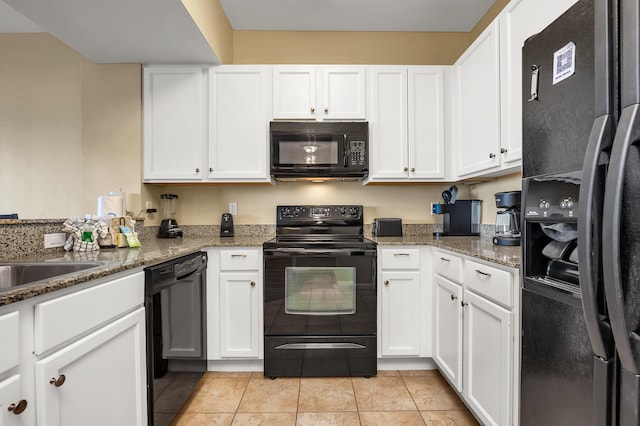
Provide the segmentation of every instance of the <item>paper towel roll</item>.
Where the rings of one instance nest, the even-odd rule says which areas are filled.
[[[125,211],[124,208],[124,197],[120,195],[108,195],[104,196],[99,196],[97,204],[97,216],[101,218],[108,216],[120,217],[124,216]]]

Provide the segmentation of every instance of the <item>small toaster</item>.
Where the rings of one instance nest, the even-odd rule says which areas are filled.
[[[402,220],[399,218],[374,218],[374,224],[373,235],[377,237],[392,236],[402,236]]]

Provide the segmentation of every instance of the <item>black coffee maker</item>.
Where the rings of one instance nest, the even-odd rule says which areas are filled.
[[[520,230],[521,195],[521,191],[511,191],[507,192],[495,193],[496,208],[506,209],[497,212],[495,234],[493,241],[494,245],[511,246],[520,246]]]

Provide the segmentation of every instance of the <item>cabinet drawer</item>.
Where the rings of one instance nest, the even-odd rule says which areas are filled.
[[[0,374],[10,369],[19,364],[19,312],[13,312],[8,314],[0,316],[0,342],[2,342],[2,350],[0,350]]]
[[[234,250],[220,250],[220,271],[239,270],[255,270],[259,269],[260,259],[260,254],[258,250],[254,249],[239,249]]]
[[[78,336],[143,304],[144,300],[144,272],[139,272],[123,277],[45,302],[37,304],[35,308],[35,354],[38,355],[62,343]]]
[[[390,269],[419,269],[420,265],[420,249],[393,248],[395,249],[382,249],[380,253],[381,257],[380,262],[381,268],[385,270]]]
[[[461,257],[443,251],[435,250],[434,252],[433,265],[434,273],[450,279],[455,282],[462,283],[463,273],[463,268],[462,266],[463,262]]]
[[[490,266],[472,261],[466,261],[464,268],[464,279],[465,287],[470,289],[479,294],[488,297],[496,302],[508,307],[513,307],[513,289],[514,285],[512,275],[510,272]]]

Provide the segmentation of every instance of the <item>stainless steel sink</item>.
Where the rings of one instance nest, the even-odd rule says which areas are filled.
[[[93,261],[85,261],[71,262],[61,261],[59,262],[32,262],[0,263],[0,290],[27,284],[47,279],[56,278],[81,271],[106,265],[109,262]]]

